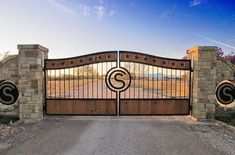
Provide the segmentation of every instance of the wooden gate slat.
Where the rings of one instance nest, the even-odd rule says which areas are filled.
[[[54,100],[50,99],[49,101],[48,99],[46,104],[47,110],[47,114],[50,115],[56,114],[61,115],[116,115],[116,101],[115,99],[111,100],[105,100],[100,99],[95,101],[95,102],[92,100]]]

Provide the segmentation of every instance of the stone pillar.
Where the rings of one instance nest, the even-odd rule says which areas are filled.
[[[196,118],[197,120],[206,119],[213,119],[215,114],[215,101],[216,77],[217,71],[216,67],[216,63],[217,59],[216,52],[218,48],[214,46],[198,46],[192,48],[188,50],[188,57],[192,60],[193,64],[192,83],[192,92],[191,96],[192,100],[192,116]]]
[[[20,112],[19,113],[20,119],[26,122],[33,122],[39,120],[43,118],[43,106],[45,101],[44,90],[45,92],[44,85],[44,74],[43,70],[44,66],[44,61],[48,56],[48,49],[42,46],[35,44],[27,44],[25,45],[18,45],[19,54],[18,57],[18,63],[19,85],[19,90],[20,94],[19,99]]]

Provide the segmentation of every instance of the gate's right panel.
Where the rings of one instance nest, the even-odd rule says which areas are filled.
[[[131,83],[129,88],[120,94],[120,102],[119,106],[120,111],[120,115],[180,115],[189,114],[190,108],[190,79],[191,74],[190,67],[190,60],[173,59],[163,58],[145,54],[133,52],[120,51],[120,66],[127,69],[131,75]]]

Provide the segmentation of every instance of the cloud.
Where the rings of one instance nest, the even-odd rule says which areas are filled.
[[[113,11],[112,9],[109,13],[109,16],[113,16],[115,13],[114,9]]]
[[[229,48],[235,50],[235,47],[222,42],[209,38],[201,35],[193,34],[194,35],[206,40],[209,41],[213,42],[218,44]]]
[[[202,4],[207,2],[207,0],[191,0],[190,3],[190,7],[193,7],[198,6]]]
[[[68,7],[64,4],[61,3],[57,0],[47,0],[51,5],[57,8],[65,13],[70,14],[76,14],[76,12]]]
[[[90,6],[86,5],[81,5],[80,3],[79,7],[82,11],[82,14],[85,16],[90,16],[91,14],[91,10]]]
[[[96,17],[97,20],[102,20],[105,16],[109,16],[110,17],[114,15],[115,13],[115,11],[111,9],[108,9],[107,4],[106,6],[103,0],[99,0],[97,4],[95,5],[87,5],[79,4],[78,6],[84,16],[91,16]]]
[[[100,5],[93,7],[94,9],[94,11],[98,20],[102,20],[104,15],[105,15],[105,10],[104,6]]]
[[[171,10],[166,10],[166,11],[162,13],[160,18],[164,20],[166,20],[170,18],[170,16],[175,10],[177,6],[175,3],[170,9]]]
[[[99,0],[98,4],[99,2],[99,4],[103,4],[103,0]]]
[[[230,40],[230,42],[235,42],[235,36],[232,36]]]

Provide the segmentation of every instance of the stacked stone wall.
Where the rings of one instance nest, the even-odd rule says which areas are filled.
[[[235,81],[235,66],[228,61],[224,60],[226,59],[220,58],[218,56],[217,61],[217,83],[216,83],[217,85],[224,80],[230,80]],[[215,117],[225,116],[228,117],[228,116],[235,117],[235,107],[234,107],[230,109],[224,109],[218,106],[216,106]]]
[[[18,87],[18,55],[9,55],[1,61],[0,62],[0,80],[8,80],[14,82]],[[4,104],[0,103],[0,116],[3,115],[8,115],[19,116],[19,106],[18,102],[11,106],[3,105]]]
[[[43,118],[43,109],[45,98],[44,94],[45,90],[44,85],[44,70],[43,72],[44,65],[44,61],[48,56],[48,49],[42,46],[35,44],[31,44],[27,45],[18,45],[18,49],[19,51],[18,55],[9,56],[0,62],[0,80],[8,80],[13,82],[17,85],[19,92],[19,100],[12,105],[8,106],[0,103],[0,115],[14,115],[18,116],[22,120],[28,122],[32,122]]]
[[[216,96],[215,94],[216,88],[221,81],[226,80],[235,80],[235,67],[229,62],[223,59],[216,56],[216,52],[218,49],[218,47],[212,46],[198,46],[188,50],[188,57],[192,60],[193,64],[192,82],[191,86],[192,90],[191,98],[192,112],[192,116],[198,119],[212,119],[221,115],[230,115],[231,113],[235,113],[235,108],[225,110],[217,105]]]

